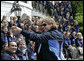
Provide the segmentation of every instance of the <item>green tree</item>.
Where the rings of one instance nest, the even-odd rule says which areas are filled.
[[[74,19],[79,22],[79,26],[81,27],[79,27],[80,31],[80,33],[81,31],[83,35],[83,1],[72,1],[72,7]]]

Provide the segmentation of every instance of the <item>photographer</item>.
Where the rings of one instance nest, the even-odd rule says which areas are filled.
[[[40,25],[38,25],[38,27],[42,27],[44,30],[44,32],[40,34],[32,32],[33,31],[29,32],[31,31],[27,31],[15,26],[12,27],[14,35],[15,34],[19,34],[20,33],[31,40],[37,42],[39,41],[42,45],[40,51],[38,55],[40,61],[41,60],[64,60],[65,59],[62,52],[62,46],[64,39],[63,34],[56,29],[56,24],[54,20],[55,19],[50,18],[46,18],[42,20],[42,24]]]

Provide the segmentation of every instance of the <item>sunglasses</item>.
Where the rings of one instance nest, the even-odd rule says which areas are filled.
[[[43,26],[47,26],[47,24],[42,24],[44,25],[40,25]]]

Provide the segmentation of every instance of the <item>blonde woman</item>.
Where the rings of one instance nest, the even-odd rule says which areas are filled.
[[[40,25],[36,24],[38,25],[38,30],[40,26],[40,30],[41,28],[44,29],[44,32],[39,34],[31,31],[30,33],[30,31],[22,30],[21,28],[14,26],[12,27],[14,35],[15,34],[19,34],[20,33],[31,40],[37,42],[39,41],[41,43],[41,47],[40,45],[39,47],[38,51],[39,49],[37,56],[37,60],[65,60],[64,56],[62,52],[62,46],[64,39],[63,34],[56,29],[56,24],[53,18],[44,18],[43,20],[42,18],[42,23]]]

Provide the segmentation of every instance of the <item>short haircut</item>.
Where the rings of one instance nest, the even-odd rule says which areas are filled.
[[[20,40],[22,41],[19,41],[18,45],[21,43],[25,43],[26,45],[26,41],[24,40]]]
[[[12,41],[10,41],[9,40],[8,45],[9,47],[11,42],[15,42],[17,44],[13,39]]]

